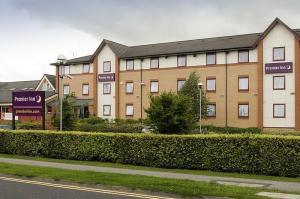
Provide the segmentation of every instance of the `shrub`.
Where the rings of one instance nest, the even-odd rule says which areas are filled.
[[[16,123],[16,127],[17,129],[30,130],[42,130],[42,126],[41,122],[38,122],[31,121],[27,122],[20,122]]]
[[[174,133],[188,133],[192,129],[195,122],[191,113],[191,102],[190,98],[184,95],[178,95],[174,93],[170,92],[164,92],[158,96],[150,96],[150,107],[145,110],[148,116],[147,120],[149,125],[156,131],[160,133],[165,133],[169,134]]]
[[[108,162],[113,162],[155,167],[185,169],[194,169],[233,172],[295,177],[300,177],[300,136],[294,136],[254,135],[218,135],[214,134],[198,135],[168,135],[146,134],[128,134],[63,132],[43,131],[15,131],[7,130],[5,131],[0,131],[0,153],[48,157],[52,158],[82,160],[90,160]]]
[[[244,128],[230,127],[218,127],[211,125],[204,125],[206,126],[202,126],[202,127],[205,133],[206,132],[220,133],[231,134],[246,134],[244,133],[253,134],[260,134],[262,131],[262,129],[255,127]]]
[[[68,95],[63,98],[63,103],[62,120],[63,121],[62,128],[64,130],[74,130],[76,122],[76,118],[74,108],[75,98],[73,94],[72,95]],[[51,119],[51,124],[58,129],[59,129],[60,125],[60,110],[57,111],[59,112],[55,112]]]
[[[108,119],[104,119],[96,117],[92,117],[94,118],[88,118],[81,120],[77,123],[76,128],[77,131],[90,132],[113,132],[132,133],[141,133],[143,128],[142,121],[117,119],[109,121]]]

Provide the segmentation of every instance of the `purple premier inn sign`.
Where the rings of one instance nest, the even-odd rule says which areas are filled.
[[[284,62],[280,63],[269,63],[265,64],[265,72],[266,74],[283,73],[292,73],[293,71],[293,63],[291,62]]]
[[[45,108],[45,92],[43,91],[21,91],[19,92],[13,92],[12,96],[13,112],[16,116],[44,116]]]
[[[109,73],[105,74],[99,74],[98,77],[98,81],[101,82],[110,82],[115,81],[115,73]]]

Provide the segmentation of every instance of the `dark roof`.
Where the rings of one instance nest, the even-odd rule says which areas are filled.
[[[81,64],[90,63],[90,62],[92,55],[87,55],[89,56],[85,56],[72,59],[68,60],[67,61],[66,65],[77,64]]]
[[[250,34],[230,36],[211,38],[201,39],[182,41],[163,43],[135,46],[129,47],[127,51],[120,58],[140,57],[155,56],[160,55],[183,54],[193,53],[200,52],[210,52],[230,50],[243,49],[249,49],[254,48],[255,43],[259,38],[261,34],[259,33],[253,33],[255,34]]]
[[[15,91],[34,91],[38,85],[40,81],[41,80],[34,80],[32,81],[27,81],[9,82],[0,82],[0,103],[11,103],[12,101],[12,92]],[[50,97],[54,95],[55,95],[55,91],[50,91],[52,92],[46,92],[45,94],[46,98]]]
[[[0,103],[11,103],[12,101],[12,92],[15,91],[34,91],[39,82],[39,80],[35,80],[31,81],[27,81],[9,82],[0,82]]]
[[[50,82],[53,86],[55,89],[56,87],[56,76],[55,75],[45,74],[45,75]]]

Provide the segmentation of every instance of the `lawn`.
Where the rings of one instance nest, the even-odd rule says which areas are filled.
[[[53,162],[71,164],[87,165],[92,166],[108,167],[117,168],[133,169],[140,170],[154,171],[167,172],[181,173],[188,174],[202,175],[215,176],[229,177],[242,178],[254,179],[269,180],[279,181],[296,182],[300,182],[300,178],[290,178],[286,177],[270,176],[261,175],[245,174],[236,173],[222,172],[217,172],[200,170],[196,170],[174,169],[169,169],[159,168],[149,167],[130,165],[126,164],[114,163],[99,162],[91,161],[66,160],[60,159],[55,159],[39,157],[35,157],[16,155],[0,154],[0,157],[7,158],[23,159],[30,160],[42,161]]]
[[[19,165],[0,163],[0,173],[14,175],[18,176],[33,177],[58,180],[66,182],[73,182],[89,184],[100,184],[106,186],[120,186],[134,189],[138,189],[176,194],[182,196],[194,196],[198,197],[203,196],[217,196],[221,197],[244,198],[254,199],[265,198],[254,195],[261,191],[267,191],[259,188],[250,188],[231,186],[220,185],[215,183],[198,182],[187,180],[170,179],[133,175],[115,174],[95,172],[85,171],[76,171],[50,168]]]

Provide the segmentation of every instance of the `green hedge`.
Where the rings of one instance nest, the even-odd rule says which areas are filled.
[[[5,131],[0,131],[0,153],[25,155],[34,156],[42,156],[52,158],[82,160],[88,160],[108,162],[114,162],[155,167],[186,169],[192,169],[246,173],[296,177],[300,177],[300,137],[296,136],[251,135],[228,135],[222,134],[218,135],[214,134],[200,135],[168,135],[146,134],[132,134],[92,133],[66,132],[63,133],[50,131]]]
[[[255,127],[244,128],[232,127],[219,127],[211,125],[205,125],[202,127],[205,132],[223,133],[228,134],[258,134],[262,133],[262,129]]]

